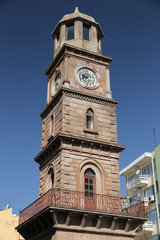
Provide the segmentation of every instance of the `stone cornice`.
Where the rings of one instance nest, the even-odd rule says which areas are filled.
[[[74,145],[75,142],[79,143],[80,146],[83,147],[85,143],[89,144],[93,147],[95,146],[93,145],[99,146],[99,148],[101,151],[114,152],[120,153],[121,152],[126,148],[125,146],[114,143],[112,143],[100,140],[88,138],[83,136],[74,136],[70,134],[60,133],[53,137],[53,139],[49,141],[51,142],[33,159],[38,163],[39,163],[41,167],[44,163],[45,159],[49,159],[47,158],[52,154],[53,150],[55,153],[60,151],[63,148],[62,143],[64,143],[64,141],[66,141],[71,144]],[[58,146],[57,142],[61,142],[59,149],[55,150],[54,148]]]
[[[48,77],[52,71],[57,64],[60,60],[61,59],[66,56],[73,55],[73,54],[76,55],[87,58],[89,60],[93,60],[97,62],[102,63],[109,64],[113,59],[110,57],[105,56],[101,54],[96,53],[80,48],[66,44],[64,44],[60,49],[53,61],[51,62],[50,66],[46,69],[45,73]]]
[[[41,113],[40,115],[42,118],[52,104],[54,103],[57,98],[63,95],[65,95],[73,98],[80,99],[90,102],[94,102],[95,103],[104,105],[113,107],[114,106],[118,103],[118,101],[101,96],[96,95],[87,93],[88,92],[83,92],[78,90],[62,87],[53,98],[46,106],[42,112]]]
[[[16,230],[26,239],[39,239],[50,233],[51,235],[51,230],[57,231],[76,232],[85,233],[87,234],[92,233],[109,237],[110,235],[115,236],[120,236],[124,238],[132,238],[136,236],[136,232],[139,227],[148,219],[144,217],[138,217],[127,215],[121,214],[97,211],[80,209],[73,209],[66,207],[59,207],[51,205],[47,207],[33,216],[16,227]],[[95,226],[90,226],[89,228],[85,226],[87,219],[89,219],[93,217],[96,223]],[[74,226],[70,224],[72,217],[76,217],[82,220],[79,223],[78,220]],[[64,214],[64,220],[60,222],[58,216],[60,214]],[[110,224],[104,225],[106,221]]]

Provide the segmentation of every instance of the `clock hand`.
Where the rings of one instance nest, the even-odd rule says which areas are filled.
[[[84,78],[85,80],[89,78],[83,74],[82,77],[83,78]]]

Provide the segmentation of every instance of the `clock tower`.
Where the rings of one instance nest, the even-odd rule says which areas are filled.
[[[54,58],[50,65],[46,71],[48,88],[47,97],[47,104],[41,114],[42,120],[42,129],[41,150],[39,154],[35,157],[35,161],[39,164],[40,171],[39,190],[39,198],[20,213],[20,222],[17,230],[23,235],[25,239],[54,240],[64,239],[69,240],[82,238],[83,240],[133,239],[136,234],[136,230],[142,223],[145,219],[143,202],[135,202],[132,205],[129,200],[120,198],[119,168],[119,153],[126,148],[118,144],[117,137],[116,106],[118,102],[113,99],[110,87],[110,65],[112,58],[102,55],[101,46],[101,41],[103,34],[101,27],[92,17],[79,12],[77,7],[74,13],[65,15],[57,25],[52,33],[54,40]]]

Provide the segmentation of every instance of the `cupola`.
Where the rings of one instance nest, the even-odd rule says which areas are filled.
[[[55,56],[64,43],[91,51],[97,53],[101,53],[101,40],[104,36],[102,30],[100,26],[94,19],[94,18],[87,15],[79,12],[78,7],[76,7],[74,13],[69,14],[65,15],[64,16],[59,22],[55,28],[52,33],[52,35],[54,39],[54,56]]]

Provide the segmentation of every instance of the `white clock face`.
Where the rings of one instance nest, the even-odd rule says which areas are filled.
[[[52,79],[51,86],[51,96],[55,96],[54,95],[58,90],[60,85],[61,79],[61,73],[59,72],[56,76],[56,78],[54,79]]]
[[[93,71],[87,68],[82,68],[78,70],[77,73],[77,79],[80,84],[84,87],[94,87],[96,84],[96,76],[93,72]]]

